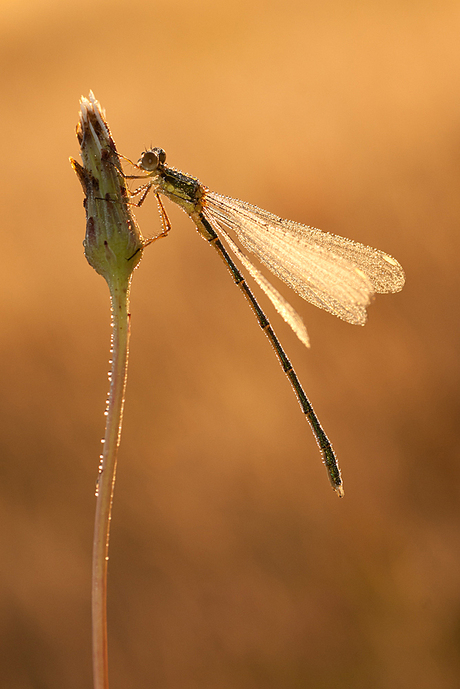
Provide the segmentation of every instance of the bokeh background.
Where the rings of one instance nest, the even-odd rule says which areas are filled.
[[[109,572],[109,652],[112,689],[401,688],[448,689],[460,686],[459,429],[460,5],[451,1],[177,0],[173,3],[108,0],[2,0],[0,6],[2,194],[1,271],[0,686],[10,689],[77,689],[91,687],[90,576],[95,482],[103,428],[110,339],[108,289],[83,258],[83,193],[67,159],[79,153],[75,134],[80,98],[92,89],[104,108],[120,152],[135,160],[146,145],[165,147],[169,162],[219,192],[244,199],[276,213],[381,248],[399,259],[407,273],[407,285],[400,294],[379,296],[371,306],[366,328],[353,327],[307,304],[276,283],[305,318],[313,346],[307,352],[275,314],[272,320],[338,453],[345,482],[344,501],[331,491],[315,442],[266,339],[220,261],[179,209],[168,207],[174,231],[147,252],[133,280],[131,358],[113,518]],[[153,198],[136,215],[146,237],[160,230]]]

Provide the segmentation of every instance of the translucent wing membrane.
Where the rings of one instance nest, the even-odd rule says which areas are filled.
[[[296,311],[259,271],[254,266],[241,251],[229,236],[221,225],[219,230],[222,237],[234,254],[256,282],[269,298],[276,309],[285,321],[289,324],[303,344],[308,347],[310,346],[308,334],[302,319]]]
[[[232,231],[244,247],[252,253],[276,275],[306,300],[352,324],[364,324],[367,318],[366,307],[374,293],[396,292],[402,289],[405,279],[403,269],[397,261],[383,252],[353,241],[292,221],[286,220],[250,204],[211,192],[206,192],[204,203],[204,213],[210,222],[226,235],[226,230]],[[240,252],[233,243],[229,245],[236,254],[254,278],[271,299],[277,309],[302,340],[296,328],[283,311],[286,307],[294,314],[294,319],[302,320],[289,305],[243,255],[246,263],[241,259]]]

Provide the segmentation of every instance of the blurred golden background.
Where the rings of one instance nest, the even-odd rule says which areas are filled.
[[[451,689],[460,686],[459,427],[460,5],[456,2],[355,2],[298,0],[161,2],[5,0],[0,4],[2,192],[1,467],[0,686],[10,689],[77,689],[91,687],[90,576],[95,483],[104,419],[110,337],[108,290],[83,257],[84,216],[82,190],[67,160],[79,153],[75,134],[80,98],[92,89],[104,108],[119,150],[135,161],[145,146],[163,146],[170,164],[196,176],[213,190],[251,202],[275,213],[369,244],[394,255],[406,269],[407,283],[401,294],[376,297],[365,328],[353,327],[309,305],[276,283],[305,319],[313,346],[308,352],[260,297],[338,454],[344,478],[345,500],[335,498],[314,440],[273,352],[225,269],[183,213],[167,204],[174,231],[147,251],[133,279],[131,358],[113,518],[109,571],[109,651],[111,689],[291,689],[304,688]],[[160,231],[153,197],[136,214],[144,236]]]

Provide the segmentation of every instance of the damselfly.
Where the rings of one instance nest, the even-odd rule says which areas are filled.
[[[160,236],[166,236],[171,227],[159,194],[165,196],[182,208],[192,219],[200,235],[215,248],[225,263],[234,281],[240,288],[274,349],[316,438],[333,487],[339,496],[343,496],[343,485],[335,453],[304,391],[294,370],[268,320],[221,240],[229,247],[238,260],[268,297],[276,309],[305,345],[309,347],[309,339],[303,321],[293,308],[258,270],[235,243],[227,231],[232,232],[246,250],[253,254],[278,277],[306,300],[352,324],[364,324],[367,318],[366,309],[374,293],[398,292],[402,289],[405,279],[403,269],[395,259],[383,252],[341,237],[279,217],[245,202],[220,195],[209,190],[196,179],[166,165],[166,154],[162,148],[153,148],[143,152],[136,166],[147,174],[125,176],[132,179],[148,179],[133,195],[140,194],[139,207],[151,190],[157,199],[163,224],[163,231]]]

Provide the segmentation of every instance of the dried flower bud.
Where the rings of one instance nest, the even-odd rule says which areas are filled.
[[[87,225],[84,243],[85,255],[91,266],[109,282],[129,279],[134,269],[141,259],[144,243],[141,233],[131,212],[131,207],[128,201],[129,195],[124,178],[120,172],[121,164],[103,112],[98,102],[90,91],[89,99],[82,97],[81,102],[80,122],[77,126],[77,137],[80,144],[83,166],[71,158],[71,163],[81,182],[85,195],[84,207],[86,211]]]

